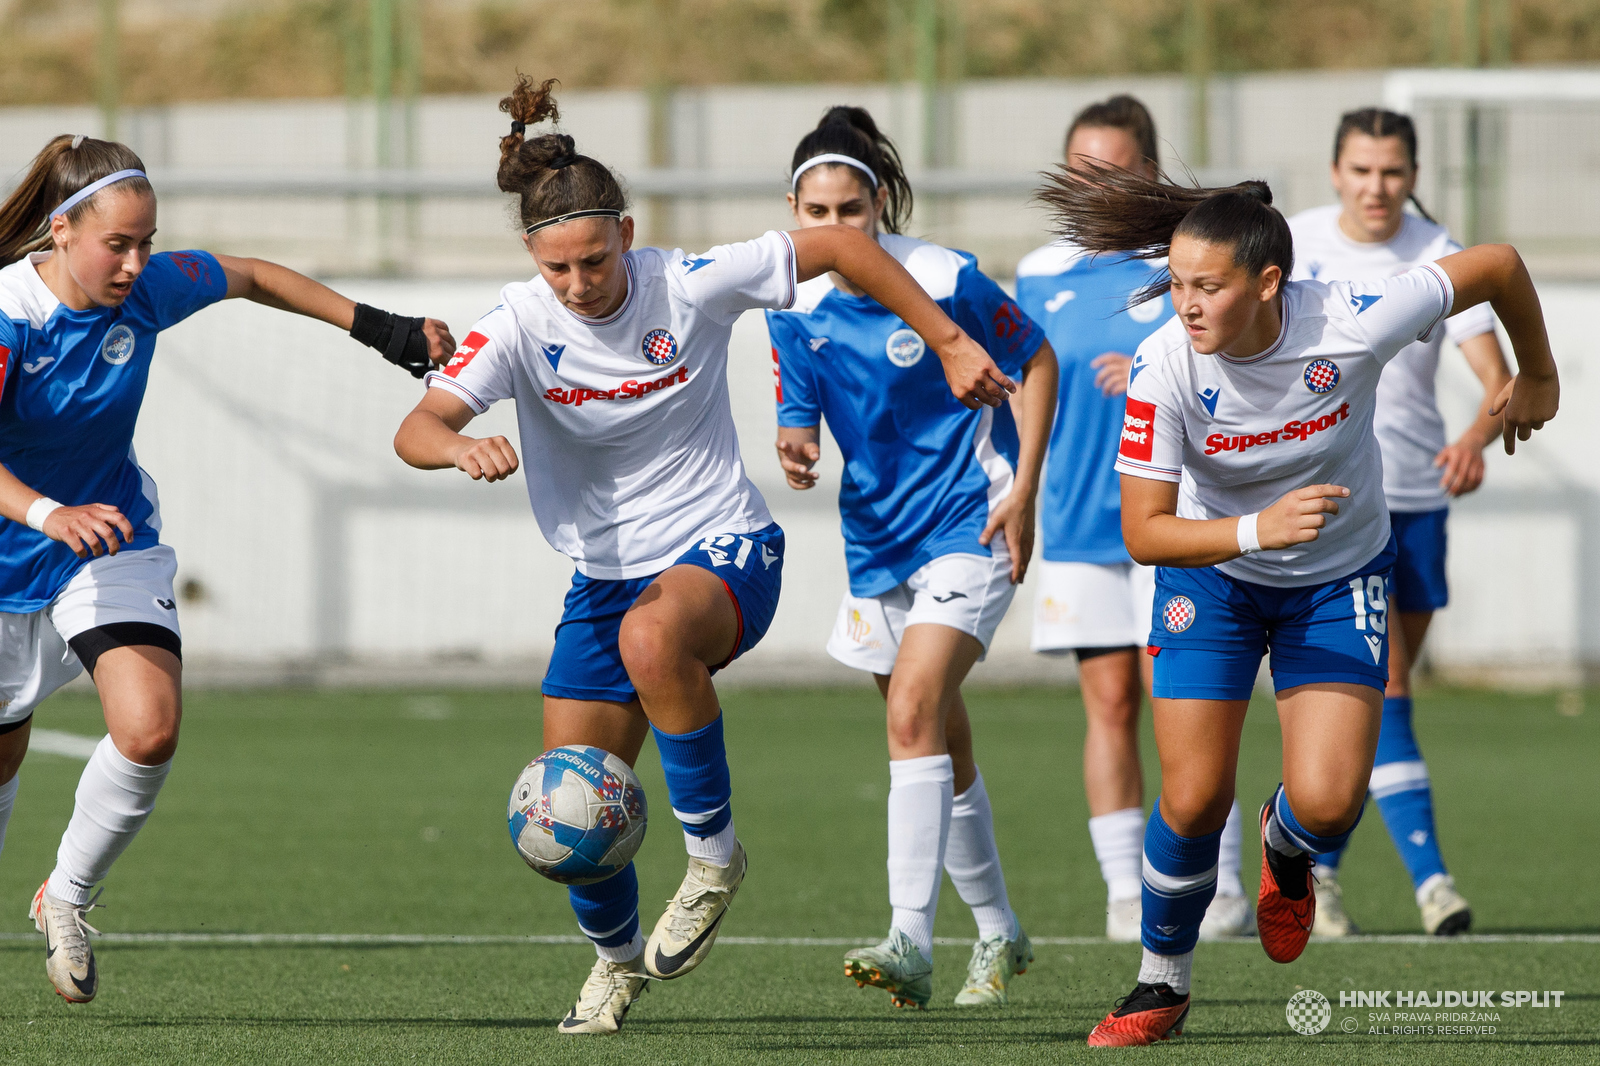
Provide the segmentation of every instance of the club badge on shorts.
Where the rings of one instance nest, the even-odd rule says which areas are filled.
[[[674,336],[666,329],[656,328],[646,333],[642,342],[642,354],[651,363],[658,366],[665,366],[673,362],[678,354],[678,344]]]
[[[1180,633],[1188,629],[1195,620],[1196,610],[1192,601],[1186,596],[1179,595],[1171,598],[1163,609],[1163,624],[1170,633]]]
[[[1332,361],[1325,358],[1316,358],[1306,365],[1303,374],[1303,379],[1308,390],[1315,394],[1324,394],[1330,392],[1338,385],[1340,378],[1340,368]]]

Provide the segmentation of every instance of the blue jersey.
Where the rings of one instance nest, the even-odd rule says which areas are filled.
[[[153,486],[132,455],[132,441],[158,333],[226,295],[227,282],[219,262],[207,252],[178,252],[153,255],[121,306],[75,311],[59,303],[34,266],[49,254],[34,254],[0,271],[0,463],[31,489],[68,506],[101,503],[117,507],[135,528],[134,549],[156,545],[160,526]],[[84,563],[69,548],[20,523],[0,518],[0,612],[30,613],[48,606]]]
[[[846,462],[839,497],[852,595],[873,596],[889,591],[931,560],[952,553],[992,554],[978,542],[992,507],[1010,490],[1019,448],[1017,429],[1008,405],[969,411],[952,396],[940,361],[902,320],[872,299],[844,294],[824,275],[800,286],[793,309],[766,313],[778,374],[778,423],[787,427],[815,427],[825,418]],[[1000,368],[1014,379],[1045,338],[1041,331],[995,283],[978,271],[974,256],[894,234],[878,239],[952,319],[988,351]]]
[[[1173,314],[1169,295],[1126,309],[1128,296],[1151,281],[1154,267],[1145,261],[1114,256],[1091,257],[1061,242],[1032,251],[1018,266],[1017,299],[1023,310],[1043,327],[1060,363],[1060,390],[1039,505],[1044,560],[1104,564],[1129,562],[1120,526],[1120,483],[1114,464],[1123,426],[1125,397],[1104,395],[1095,384],[1096,372],[1090,361],[1109,351],[1133,357],[1140,343]]]

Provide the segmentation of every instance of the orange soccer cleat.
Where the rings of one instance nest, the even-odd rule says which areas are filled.
[[[1087,1041],[1089,1047],[1116,1047],[1145,1046],[1181,1034],[1189,1011],[1190,995],[1177,995],[1166,983],[1152,985],[1141,982],[1117,1004],[1116,1008],[1089,1034]]]
[[[1266,828],[1273,804],[1270,799],[1262,808],[1260,817],[1263,857],[1257,908],[1257,922],[1259,938],[1268,957],[1278,963],[1292,962],[1300,956],[1308,942],[1315,918],[1316,902],[1311,872],[1313,861],[1309,853],[1291,857],[1282,855],[1268,845]],[[1285,893],[1284,887],[1299,894],[1293,897]]]

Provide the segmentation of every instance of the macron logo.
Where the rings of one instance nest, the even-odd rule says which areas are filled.
[[[1381,299],[1381,295],[1354,295],[1351,300],[1351,305],[1356,308],[1356,314],[1358,315],[1363,312]]]
[[[1218,399],[1220,395],[1220,389],[1214,385],[1197,393],[1198,397],[1209,413],[1214,417]]]
[[[561,344],[541,344],[540,348],[553,369],[558,370],[560,361],[565,349],[565,345]]]
[[[715,260],[711,258],[697,258],[691,259],[686,257],[682,261],[681,265],[685,268],[685,273],[692,273],[706,266],[711,265]]]

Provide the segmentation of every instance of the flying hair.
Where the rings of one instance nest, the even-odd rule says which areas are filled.
[[[1272,191],[1265,181],[1248,181],[1220,189],[1178,185],[1163,175],[1152,179],[1118,168],[1090,162],[1077,167],[1062,165],[1049,172],[1036,197],[1050,212],[1052,230],[1061,238],[1093,254],[1116,253],[1146,260],[1165,259],[1175,237],[1180,235],[1232,249],[1234,263],[1254,276],[1275,264],[1287,280],[1293,269],[1293,245],[1288,223],[1272,204]],[[1170,286],[1170,273],[1163,268],[1151,282],[1129,296],[1129,307],[1164,294]]]
[[[127,145],[83,136],[64,134],[51,139],[35,157],[23,179],[0,206],[0,267],[18,261],[30,253],[50,248],[53,242],[50,229],[51,212],[96,182],[122,171],[144,171],[143,162]],[[95,206],[108,189],[153,195],[153,188],[144,176],[128,176],[72,205],[64,214],[69,223],[77,225]]]
[[[545,121],[559,123],[559,110],[552,91],[558,83],[554,78],[539,83],[520,73],[512,93],[500,101],[499,109],[512,117],[512,131],[500,139],[501,156],[497,174],[498,188],[519,197],[519,218],[525,231],[559,217],[591,212],[621,213],[626,207],[626,195],[614,174],[597,160],[577,152],[574,138],[558,131],[528,137],[527,129]]]
[[[1353,133],[1361,133],[1375,138],[1396,137],[1405,145],[1413,172],[1418,169],[1418,138],[1413,120],[1408,115],[1384,109],[1368,107],[1343,114],[1336,131],[1333,153],[1333,162],[1337,166],[1348,136]],[[1408,198],[1423,218],[1431,222],[1436,221],[1412,192]]]
[[[913,197],[898,151],[891,139],[879,129],[867,109],[848,106],[833,106],[827,110],[816,127],[801,139],[792,157],[790,173],[797,194],[805,174],[814,169],[805,167],[809,161],[824,155],[842,156],[860,163],[860,169],[845,161],[830,161],[819,166],[844,167],[855,172],[869,198],[880,187],[888,190],[881,223],[882,228],[889,233],[901,234],[912,213]],[[869,177],[869,172],[876,180],[876,187]]]

